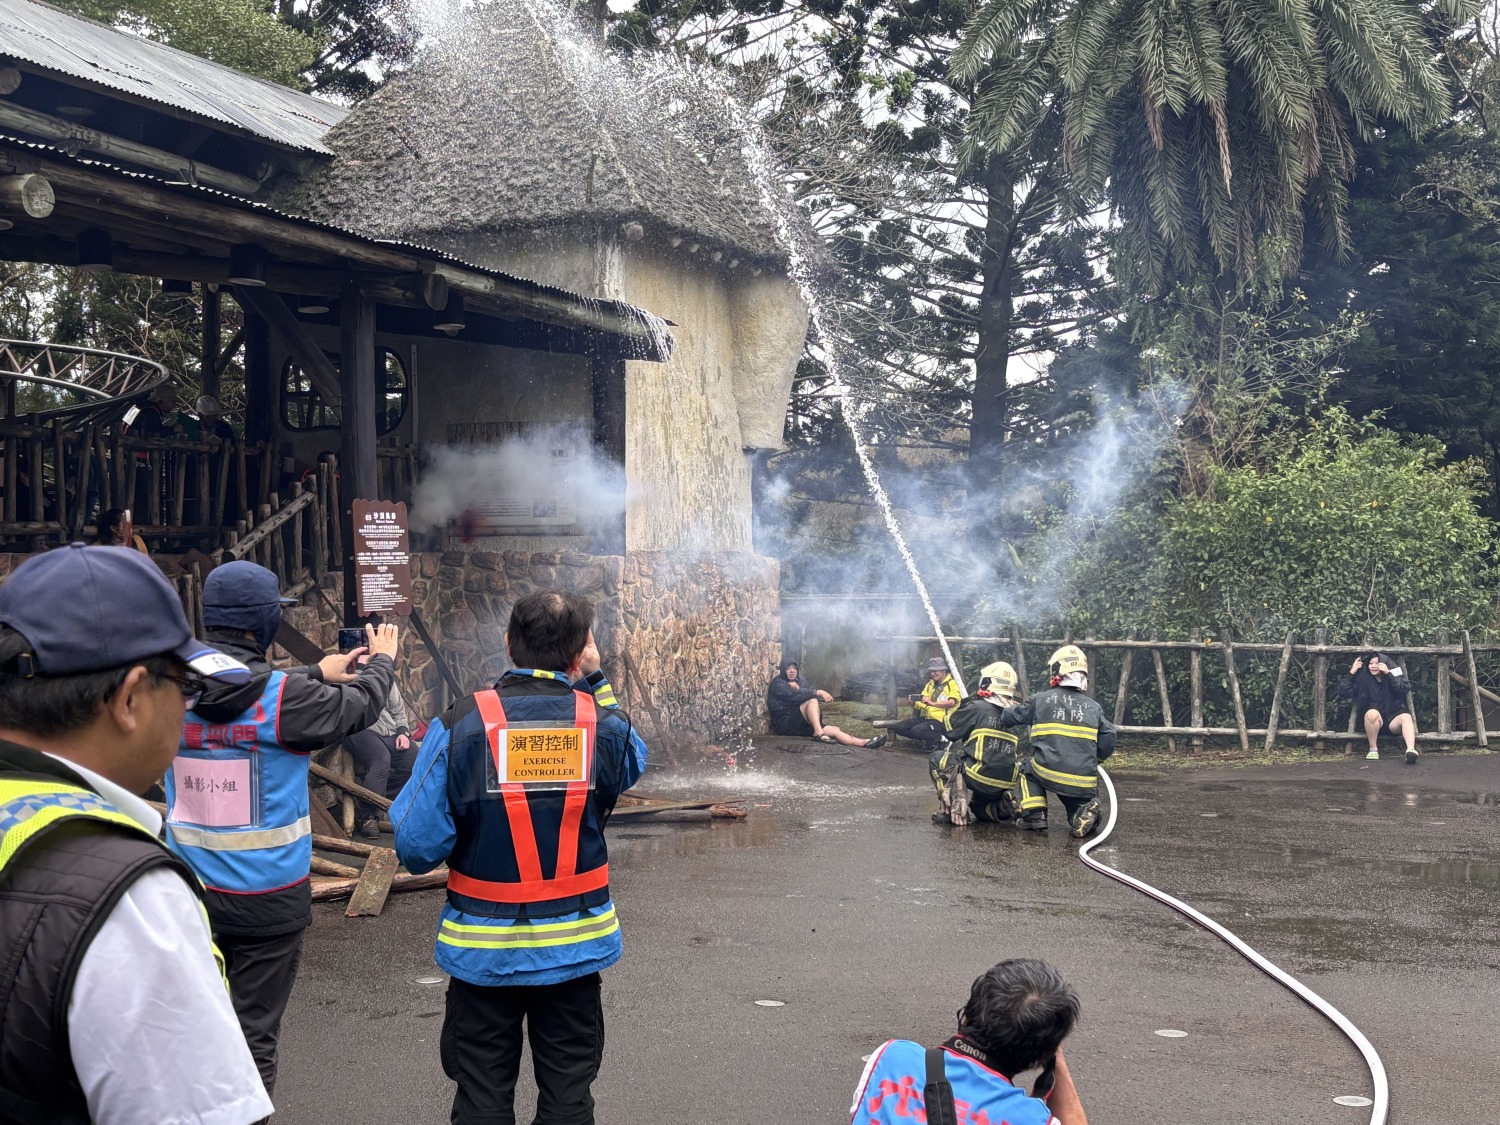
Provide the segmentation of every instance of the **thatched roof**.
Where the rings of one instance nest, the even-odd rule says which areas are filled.
[[[639,95],[645,80],[617,63],[603,65],[518,1],[473,8],[431,39],[409,71],[394,78],[323,137],[336,156],[282,189],[278,204],[315,218],[334,219],[380,237],[454,236],[482,230],[535,229],[574,223],[641,223],[643,227],[751,259],[780,259],[771,225],[728,130],[710,136],[700,127],[688,144],[660,106]]]

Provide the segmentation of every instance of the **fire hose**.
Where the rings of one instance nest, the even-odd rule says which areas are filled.
[[[1331,1004],[1294,977],[1274,964],[1225,927],[1187,904],[1140,880],[1102,863],[1092,857],[1091,852],[1111,836],[1117,817],[1117,801],[1115,789],[1107,772],[1101,766],[1098,772],[1108,794],[1109,804],[1108,818],[1101,833],[1080,847],[1078,857],[1086,866],[1160,902],[1217,936],[1253,965],[1292,992],[1332,1022],[1359,1050],[1370,1072],[1374,1094],[1369,1125],[1386,1125],[1389,1098],[1387,1075],[1382,1061],[1372,1044],[1352,1022]]]

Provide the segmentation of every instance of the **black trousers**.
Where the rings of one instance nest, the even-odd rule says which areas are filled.
[[[217,942],[224,956],[233,1005],[268,1094],[274,1096],[280,1027],[290,997],[299,965],[305,931],[300,929],[292,933],[264,938],[218,937]]]
[[[394,798],[410,777],[416,756],[416,749],[410,746],[404,752],[395,749],[395,736],[382,736],[369,729],[347,736],[344,744],[354,759],[356,770],[364,787],[382,796]],[[383,811],[363,801],[358,801],[358,814],[361,821],[377,816]]]
[[[590,1091],[602,1059],[604,1037],[600,975],[596,973],[551,986],[482,987],[451,979],[441,1037],[441,1056],[445,1073],[458,1084],[451,1113],[452,1125],[511,1125],[515,1124],[514,1099],[524,1034],[529,1038],[539,1099],[531,1125],[594,1125],[594,1101]]]
[[[935,748],[945,736],[946,730],[943,723],[929,719],[912,717],[893,724],[888,729],[894,734],[929,745]]]

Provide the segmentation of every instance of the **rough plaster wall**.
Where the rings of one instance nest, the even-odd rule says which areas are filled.
[[[796,368],[808,330],[808,307],[790,280],[775,273],[758,277],[737,274],[730,295],[734,334],[735,392],[740,415],[742,446],[759,449],[780,449],[783,444],[786,415]]]

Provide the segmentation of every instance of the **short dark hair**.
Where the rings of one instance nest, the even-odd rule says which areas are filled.
[[[113,668],[66,676],[26,676],[17,665],[17,658],[31,649],[30,641],[11,627],[0,627],[0,726],[44,736],[53,736],[86,727],[92,722],[102,707],[121,686],[133,667],[144,666],[154,682],[183,668],[182,662],[169,655],[155,656]]]
[[[520,599],[513,608],[508,627],[508,642],[511,658],[518,667],[560,672],[565,672],[586,645],[594,617],[593,603],[582,595],[550,589],[535,592]]]
[[[991,1057],[1004,1075],[1010,1077],[1050,1061],[1079,1018],[1080,1006],[1077,996],[1053,966],[1035,959],[1012,959],[1001,962],[973,982],[969,998],[961,1014],[964,1034]]]

